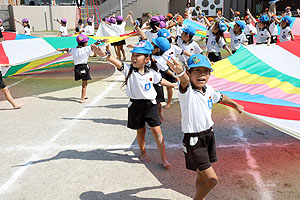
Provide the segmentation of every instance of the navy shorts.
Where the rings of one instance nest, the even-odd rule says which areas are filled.
[[[79,65],[75,65],[75,71],[74,69],[75,75],[75,81],[80,80],[91,80],[90,71],[90,70],[87,64],[77,64]]]
[[[271,44],[276,43],[277,43],[277,35],[272,35],[271,38]]]
[[[153,104],[150,100],[138,99],[130,99],[128,111],[128,120],[127,127],[135,130],[140,129],[144,127],[146,122],[147,122],[150,127],[153,127],[160,126],[160,121],[158,109],[158,105],[157,104]]]
[[[216,62],[220,60],[222,60],[222,57],[220,52],[208,52],[208,58],[211,60],[209,61]]]
[[[156,99],[157,102],[165,102],[163,87],[164,86],[162,86],[158,84],[153,84],[154,88],[155,89],[157,94]]]
[[[0,88],[2,89],[6,88],[6,86],[2,78],[2,74],[0,70]]]
[[[197,169],[201,171],[207,169],[212,166],[210,164],[217,161],[216,146],[215,140],[214,133],[212,128],[208,129],[199,133],[186,133],[184,134],[183,145],[183,150],[185,155],[186,167],[188,169],[195,171],[197,171]]]
[[[254,40],[253,35],[246,35],[246,37],[248,41],[248,45],[254,44]]]

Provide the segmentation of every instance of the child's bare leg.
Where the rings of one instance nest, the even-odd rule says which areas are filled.
[[[123,61],[127,60],[126,59],[126,55],[122,44],[120,47],[120,51],[121,50],[123,57]]]
[[[213,168],[211,167],[208,168],[208,169],[200,171],[201,170],[197,170],[196,189],[196,195],[194,199],[195,200],[203,200],[210,190],[218,183],[218,179],[216,174]]]
[[[117,56],[120,61],[121,59],[121,53],[120,46],[117,46]]]
[[[0,90],[4,93],[4,94],[9,103],[13,106],[14,109],[18,109],[22,107],[23,104],[17,104],[14,100],[10,93],[9,89],[6,87]]]
[[[84,103],[87,102],[86,96],[87,84],[88,86],[87,80],[83,80],[82,83],[82,90],[80,103]]]
[[[157,127],[150,127],[151,129],[152,134],[155,140],[161,157],[163,164],[163,165],[165,168],[169,168],[171,166],[167,159],[165,149],[164,139],[162,133],[160,126],[155,126]]]
[[[159,113],[160,119],[161,124],[163,122],[165,118],[164,119],[164,114],[162,106],[160,102],[159,101],[158,106]]]
[[[140,150],[140,158],[142,161],[146,161],[148,160],[145,147],[145,135],[146,131],[145,127],[142,128],[137,130],[137,139]]]
[[[168,100],[166,106],[165,104],[165,109],[167,109],[171,108],[171,103],[173,92],[172,88],[168,87],[167,86],[167,90]]]
[[[117,58],[120,59],[118,56],[118,53],[117,46],[114,46],[114,48]]]

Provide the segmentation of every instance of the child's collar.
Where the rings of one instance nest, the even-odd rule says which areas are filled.
[[[207,89],[207,87],[205,84],[202,88],[202,90],[198,89],[193,86],[193,84],[191,84],[193,90],[197,91],[198,92],[202,92],[200,93],[205,94]]]

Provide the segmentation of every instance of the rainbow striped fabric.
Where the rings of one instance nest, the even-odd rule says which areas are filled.
[[[211,76],[208,84],[219,90],[245,107],[245,111],[250,115],[282,131],[300,139],[300,50],[300,40],[290,42],[278,43],[278,45],[265,46],[265,45],[241,47],[235,54],[214,64],[213,67],[214,71]]]
[[[55,49],[60,48],[72,48],[77,46],[76,37],[51,37],[41,38],[34,37],[30,38],[26,38],[6,41],[0,43],[0,64],[11,65],[11,67],[2,67],[1,69],[3,77],[6,77],[18,75],[27,75],[31,73],[34,73],[48,69],[58,68],[72,66],[73,62],[72,56],[68,54],[59,52]],[[125,36],[121,37],[90,37],[89,44],[95,43],[97,39],[108,39],[110,43],[119,41],[129,37],[130,36]]]

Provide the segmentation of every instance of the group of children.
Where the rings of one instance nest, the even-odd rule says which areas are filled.
[[[132,12],[124,19],[120,16],[102,20],[119,30],[125,32],[126,20],[130,18],[135,29],[140,37],[139,42],[132,48],[130,63],[125,63],[124,42],[115,43],[117,57],[113,56],[109,45],[104,49],[98,45],[104,41],[99,41],[89,46],[87,35],[93,34],[93,18],[88,19],[88,26],[84,27],[81,20],[76,30],[79,34],[76,38],[78,46],[74,48],[56,49],[60,51],[66,51],[73,56],[75,68],[75,80],[82,80],[82,89],[80,102],[83,103],[87,101],[86,91],[87,87],[87,82],[91,79],[89,66],[87,64],[90,53],[93,52],[114,65],[126,77],[122,86],[126,86],[126,95],[130,98],[128,106],[128,120],[127,127],[137,131],[137,139],[140,150],[140,157],[142,161],[148,159],[145,147],[146,121],[149,126],[158,148],[164,169],[170,167],[165,150],[164,139],[160,125],[164,118],[161,104],[164,100],[164,94],[162,86],[167,86],[168,100],[166,108],[171,108],[172,88],[180,87],[178,95],[182,114],[181,121],[181,126],[184,133],[183,148],[186,164],[186,168],[197,172],[195,199],[204,199],[207,194],[218,182],[218,178],[211,164],[217,161],[216,146],[211,115],[213,104],[221,102],[231,106],[241,113],[244,108],[230,98],[209,86],[207,82],[213,69],[212,63],[222,59],[221,52],[222,47],[230,54],[234,53],[243,44],[253,44],[253,36],[257,34],[257,44],[271,43],[277,40],[270,31],[270,19],[274,23],[280,23],[281,29],[279,40],[284,41],[294,39],[289,27],[291,23],[290,16],[284,16],[281,21],[263,14],[257,22],[248,9],[246,13],[245,22],[240,19],[240,13],[232,11],[235,15],[235,23],[232,27],[219,13],[217,21],[207,18],[199,8],[197,18],[206,24],[208,29],[206,39],[207,51],[206,55],[193,39],[197,30],[191,26],[187,26],[183,24],[184,19],[177,13],[174,17],[170,12],[167,16],[153,16],[149,19],[149,23],[142,24],[142,20],[132,21]],[[61,25],[60,36],[67,36],[66,26],[67,20],[57,20]],[[226,44],[224,33],[227,29],[231,36],[231,51]],[[9,97],[1,76],[1,90]],[[21,22],[25,28],[29,26],[28,19]],[[175,35],[171,33],[174,26],[176,30]],[[14,108],[20,107],[12,101]],[[122,60],[120,51],[124,55]],[[255,23],[256,29],[251,23]]]

